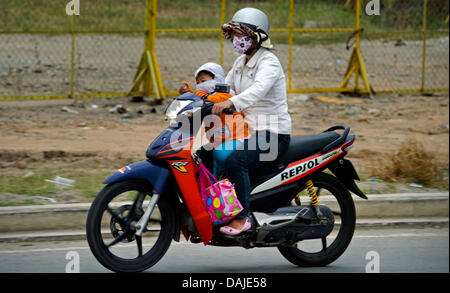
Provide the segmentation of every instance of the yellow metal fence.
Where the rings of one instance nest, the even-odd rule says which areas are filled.
[[[119,97],[129,95],[129,90],[144,47],[148,29],[145,22],[147,0],[108,1],[80,0],[80,15],[67,15],[65,10],[68,0],[1,0],[0,5],[0,100],[52,99],[109,97]],[[128,7],[133,7],[133,11],[126,11]],[[131,94],[143,95],[142,91]]]
[[[277,27],[272,24],[271,35],[276,47],[275,52],[278,56],[285,69],[288,82],[288,92],[294,93],[311,92],[349,92],[370,93],[371,91],[365,71],[360,46],[361,2],[353,11],[345,15],[352,18],[346,27],[323,27],[316,21],[306,21],[306,26],[300,27],[297,17],[300,9],[307,9],[316,6],[314,1],[302,1],[305,5],[297,6],[299,1],[286,0],[284,1],[271,1],[278,11],[283,4],[286,11],[284,21],[276,23]],[[163,91],[166,95],[174,95],[179,84],[187,79],[193,81],[193,73],[197,67],[206,62],[217,62],[224,66],[226,72],[230,69],[236,56],[221,34],[220,25],[229,20],[236,9],[248,6],[253,6],[267,11],[271,4],[249,1],[222,0],[216,8],[220,13],[220,20],[215,28],[168,28],[152,27],[153,33],[156,37],[154,49],[158,58],[162,76],[164,82]],[[193,34],[206,34],[217,35],[218,44],[200,39],[195,42],[179,38],[180,35]],[[297,45],[303,43],[301,39],[311,35],[316,36],[319,45],[313,44],[307,46]],[[344,1],[335,1],[331,6],[331,11],[343,9]],[[346,51],[345,41],[351,36],[355,39],[354,46]],[[329,53],[337,47],[340,49],[339,58]],[[317,45],[323,49],[320,55],[317,51]],[[331,38],[336,39],[328,45],[327,40]],[[154,12],[150,16],[157,18],[158,13]],[[342,63],[336,70],[335,62]],[[333,70],[327,70],[331,62]],[[347,70],[344,64],[349,64]]]
[[[275,50],[286,72],[289,93],[316,92],[355,92],[362,93],[448,91],[449,64],[448,59],[448,1],[434,0],[381,0],[380,15],[366,15],[367,0],[317,0],[239,1],[235,0],[193,1],[192,7],[170,9],[170,5],[175,5],[166,0],[128,0],[127,5],[137,5],[142,13],[133,17],[140,20],[139,29],[125,25],[133,19],[123,21],[123,28],[115,25],[114,17],[120,17],[128,11],[129,7],[117,0],[110,2],[108,17],[112,19],[112,23],[92,30],[92,22],[96,20],[95,0],[83,0],[80,16],[66,16],[67,22],[62,30],[57,31],[29,28],[18,30],[4,29],[0,20],[0,100],[75,98],[137,96],[143,95],[162,99],[169,95],[174,95],[180,83],[186,81],[193,82],[193,71],[205,62],[220,62],[228,72],[236,56],[230,45],[221,34],[220,25],[230,19],[235,10],[249,5],[267,11],[272,23],[271,36],[275,45]],[[330,14],[342,14],[340,18],[331,22]],[[63,8],[68,0],[55,0]],[[6,11],[12,7],[0,5],[0,11]],[[276,6],[279,15],[271,15]],[[194,25],[188,22],[193,19],[198,20]],[[183,19],[177,23],[171,20],[177,18]],[[94,8],[84,10],[85,6]]]
[[[411,0],[407,1],[392,0],[384,1],[385,5],[381,11],[381,16],[364,16],[368,18],[373,17],[380,19],[367,30],[362,33],[361,50],[366,61],[366,66],[371,86],[378,93],[394,92],[398,93],[433,92],[448,91],[449,85],[449,43],[448,20],[449,2],[438,0]]]

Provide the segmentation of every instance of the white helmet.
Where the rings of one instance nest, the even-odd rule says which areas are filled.
[[[218,83],[224,83],[225,81],[225,74],[223,69],[221,65],[215,63],[209,62],[204,64],[197,69],[195,73],[195,78],[197,78],[200,72],[205,71],[210,73],[214,76],[214,80]]]
[[[262,31],[268,38],[270,31],[270,25],[268,17],[265,13],[258,9],[254,8],[247,7],[237,11],[232,18],[232,21],[235,22],[240,23],[246,26],[255,32]]]

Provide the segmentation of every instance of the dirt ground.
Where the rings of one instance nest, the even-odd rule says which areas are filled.
[[[168,124],[164,119],[163,109],[170,99],[166,100],[162,105],[155,105],[148,99],[141,103],[132,103],[129,98],[101,99],[0,102],[0,166],[2,175],[24,175],[28,172],[49,169],[56,174],[71,172],[91,174],[101,172],[113,171],[132,162],[145,159],[145,151],[149,144]],[[389,153],[396,151],[404,140],[413,138],[423,143],[426,149],[434,154],[446,173],[448,184],[449,148],[449,97],[447,93],[429,96],[413,95],[376,95],[373,100],[332,95],[327,96],[333,100],[324,101],[319,94],[309,94],[307,101],[303,95],[289,95],[289,107],[293,122],[293,135],[305,135],[318,133],[332,126],[344,124],[349,125],[358,138],[348,158],[352,160],[361,176],[366,179],[361,184],[367,190],[377,193],[406,192],[419,192],[432,189],[412,187],[407,183],[398,184],[394,187],[386,183],[368,180],[372,169]],[[127,112],[122,114],[109,112],[112,108],[120,103]],[[443,185],[442,189],[449,189]]]

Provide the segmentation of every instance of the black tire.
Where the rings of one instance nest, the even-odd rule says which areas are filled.
[[[356,215],[354,203],[350,194],[346,187],[337,179],[334,176],[324,173],[313,174],[311,178],[315,187],[326,189],[335,197],[340,207],[341,226],[340,226],[338,234],[334,242],[328,247],[322,251],[313,253],[306,252],[302,251],[296,247],[279,246],[278,249],[285,258],[292,263],[301,267],[323,267],[333,262],[342,255],[350,243],[352,239],[355,227]],[[320,203],[320,195],[319,197],[319,205]]]
[[[140,272],[145,270],[156,264],[164,255],[169,247],[177,227],[175,211],[168,198],[160,197],[157,203],[161,216],[161,230],[154,246],[146,253],[134,259],[125,259],[117,256],[112,253],[105,244],[101,232],[101,223],[103,215],[109,203],[117,196],[125,192],[134,190],[150,195],[154,194],[152,187],[147,181],[137,180],[131,180],[107,185],[97,196],[91,206],[87,217],[86,228],[88,243],[93,254],[100,263],[109,270],[117,272]]]

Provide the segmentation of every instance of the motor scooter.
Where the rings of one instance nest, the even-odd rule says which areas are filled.
[[[362,198],[368,199],[354,181],[360,179],[351,162],[345,158],[355,141],[355,137],[348,126],[334,126],[316,135],[293,136],[287,152],[262,170],[251,170],[251,229],[235,236],[229,236],[221,233],[218,226],[214,226],[202,202],[200,193],[198,159],[193,153],[194,139],[204,120],[211,112],[213,104],[191,93],[186,93],[176,98],[166,109],[166,114],[173,122],[149,146],[146,153],[147,159],[119,169],[104,181],[105,186],[96,197],[89,210],[86,225],[87,239],[93,254],[100,263],[110,270],[118,272],[140,272],[152,267],[164,256],[172,241],[180,241],[182,234],[189,242],[222,247],[239,246],[245,248],[276,247],[287,260],[298,266],[324,266],[331,263],[343,254],[351,241],[355,227],[356,216],[354,203],[350,191]],[[232,109],[226,109],[225,113],[232,113]],[[194,123],[196,118],[200,123]]]

